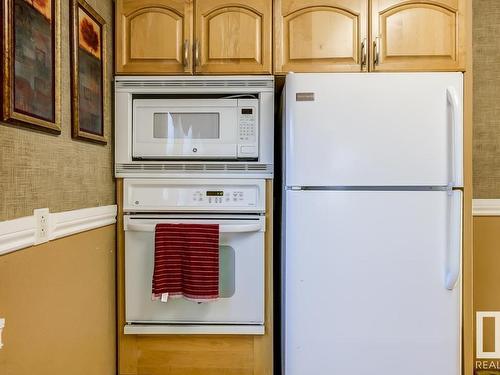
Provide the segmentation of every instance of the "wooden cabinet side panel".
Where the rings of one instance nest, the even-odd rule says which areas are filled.
[[[368,7],[367,1],[348,0],[340,1],[336,0],[308,1],[274,0],[274,68],[276,75],[291,71],[305,72],[361,71],[364,67],[362,63],[363,55],[361,46],[364,40],[367,49]]]
[[[465,0],[415,1],[389,0],[373,0],[371,13],[372,25],[372,41],[371,45],[373,58],[371,62],[372,70],[381,71],[393,70],[408,71],[456,71],[465,69]]]

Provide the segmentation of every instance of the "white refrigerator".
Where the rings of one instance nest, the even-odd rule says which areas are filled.
[[[404,375],[461,375],[461,281],[463,154],[463,75],[459,73],[292,74],[286,77],[283,102],[284,149],[282,283],[282,362],[284,375],[344,375],[349,374]]]

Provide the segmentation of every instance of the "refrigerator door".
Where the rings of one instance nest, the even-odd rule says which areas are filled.
[[[284,357],[285,375],[379,374],[390,375],[460,375],[461,316],[459,275],[461,252],[461,192],[430,191],[287,191],[286,196],[287,202],[284,265]]]
[[[285,100],[285,114],[286,186],[462,186],[462,121],[463,73],[396,73],[350,74],[290,74],[286,77]]]

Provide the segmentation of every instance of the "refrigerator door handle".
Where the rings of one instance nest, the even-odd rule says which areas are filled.
[[[462,174],[461,170],[462,164],[462,125],[461,108],[458,95],[455,88],[451,86],[446,89],[447,99],[447,104],[451,112],[447,112],[451,115],[451,121],[450,152],[450,177],[449,186],[452,187],[462,186]]]
[[[445,284],[446,289],[453,290],[456,286],[460,273],[461,266],[462,242],[462,192],[459,190],[454,190],[450,192],[451,198],[450,196],[449,223],[448,225],[449,231],[448,245],[446,257]]]

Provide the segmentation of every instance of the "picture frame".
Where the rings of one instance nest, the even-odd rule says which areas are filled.
[[[61,62],[60,25],[60,0],[1,0],[2,32],[2,59],[1,78],[3,86],[1,96],[1,119],[7,123],[25,126],[40,130],[57,133],[61,132],[60,72]]]
[[[106,144],[107,140],[105,134],[105,101],[107,88],[105,84],[106,70],[106,22],[85,0],[71,0],[71,95],[72,117],[72,134],[73,138],[86,140],[99,143]]]

